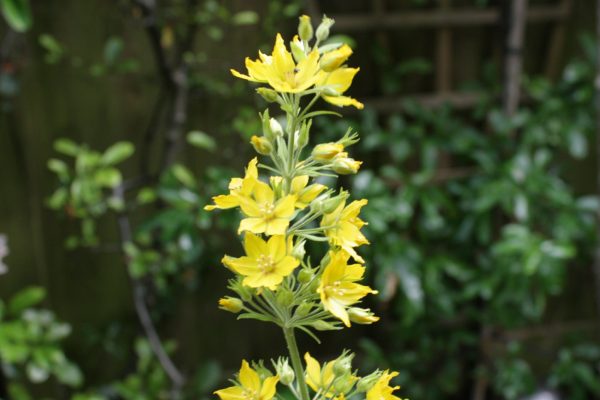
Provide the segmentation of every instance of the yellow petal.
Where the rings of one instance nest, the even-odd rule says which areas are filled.
[[[251,217],[253,218],[246,218],[241,221],[239,226],[238,233],[244,232],[246,231],[254,233],[264,233],[267,227],[266,221],[262,218],[257,218]]]
[[[255,259],[260,257],[262,255],[268,253],[267,243],[262,239],[258,236],[250,232],[246,232],[244,239],[244,247],[246,254],[250,257]]]
[[[358,109],[364,109],[364,104],[360,102],[353,98],[346,96],[329,96],[323,95],[323,99],[331,104],[341,107],[348,106],[353,106]]]
[[[272,55],[272,64],[273,69],[280,77],[284,77],[287,74],[294,74],[295,64],[293,58],[290,52],[287,51],[285,44],[279,32],[276,37],[276,40]]]
[[[271,220],[267,223],[264,232],[265,234],[270,236],[273,235],[285,235],[289,224],[289,219],[285,218],[278,218]]]
[[[298,193],[303,189],[305,188],[309,180],[309,178],[307,175],[305,175],[294,177],[291,184],[291,189],[292,193]]]
[[[221,400],[246,400],[246,396],[244,395],[244,391],[241,387],[233,386],[228,388],[219,390],[214,392]]]
[[[325,85],[329,86],[338,93],[341,94],[345,92],[351,85],[354,77],[359,71],[359,68],[339,68],[325,76],[320,79],[319,85]]]
[[[268,240],[267,245],[267,254],[271,255],[271,256],[276,262],[282,260],[286,256],[287,252],[286,240],[284,235],[274,235]]]
[[[276,386],[279,380],[279,376],[273,376],[265,379],[259,396],[259,400],[268,400],[272,399],[275,395],[276,391]]]
[[[277,202],[274,212],[274,215],[278,218],[290,218],[294,214],[296,197],[292,195],[288,195],[283,198]]]
[[[261,384],[260,382],[260,378],[257,372],[251,368],[246,360],[242,360],[242,366],[239,373],[239,381],[243,387],[258,392],[260,389]]]
[[[274,193],[272,189],[265,183],[261,181],[257,181],[254,186],[253,193],[255,198],[258,203],[274,203]]]
[[[307,352],[304,357],[306,364],[306,383],[316,392],[318,391],[321,383],[321,368],[317,360],[315,359]]]

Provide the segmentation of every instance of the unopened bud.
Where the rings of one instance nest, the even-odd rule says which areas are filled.
[[[369,309],[360,308],[356,307],[352,307],[347,310],[351,321],[358,324],[371,324],[378,321],[379,317],[375,316],[373,312]]]
[[[351,390],[355,383],[356,379],[353,379],[352,375],[349,373],[345,375],[347,376],[342,375],[337,379],[335,381],[333,386],[336,393],[347,393]]]
[[[240,299],[228,296],[223,298],[219,299],[219,308],[233,313],[239,313],[243,308],[243,303]]]
[[[258,374],[261,381],[263,381],[268,378],[272,376],[273,376],[270,370],[267,369],[263,364],[262,360],[258,363],[253,363],[253,366],[255,370]]]
[[[273,149],[272,145],[267,138],[263,136],[259,137],[260,136],[253,135],[251,138],[251,143],[256,152],[262,155],[269,155]]]
[[[334,197],[332,197],[324,201],[323,200],[322,211],[323,213],[327,214],[331,213],[336,210],[339,206],[341,204],[346,200],[348,196],[348,192],[343,192],[338,195]]]
[[[301,149],[305,147],[308,142],[309,138],[309,132],[312,121],[310,119],[308,123],[303,123],[301,127],[297,142],[299,148]]]
[[[299,271],[297,278],[298,280],[301,284],[305,284],[309,282],[314,278],[314,274],[311,270],[307,268],[304,268]]]
[[[293,249],[291,255],[295,258],[299,260],[303,259],[306,253],[305,246],[305,240],[302,240],[297,243],[296,244]]]
[[[321,320],[317,320],[309,324],[313,327],[313,328],[319,331],[337,330],[341,329],[340,327],[333,324],[332,323]]]
[[[256,88],[256,92],[266,101],[270,103],[275,102],[278,100],[278,95],[276,91],[272,89],[261,87],[257,89]]]
[[[281,383],[287,386],[293,383],[294,379],[295,379],[295,375],[294,371],[289,364],[287,358],[279,358],[275,365],[275,369]]]
[[[313,36],[313,28],[310,17],[306,15],[303,15],[299,17],[298,33],[300,37],[303,41],[307,42],[311,40]]]
[[[346,153],[340,153],[333,161],[331,166],[334,172],[342,175],[353,174],[357,173],[362,163],[361,161],[357,161],[349,157],[348,158]]]
[[[356,388],[358,392],[368,392],[375,384],[378,381],[382,374],[382,372],[378,370],[377,370],[372,373],[360,379],[359,380],[356,385]]]
[[[330,51],[322,55],[320,62],[321,69],[327,72],[331,72],[340,67],[349,57],[352,53],[352,49],[348,45],[344,44],[339,48],[335,50]]]
[[[333,371],[336,376],[343,376],[352,372],[352,360],[355,354],[351,353],[349,354],[344,354],[337,359],[334,363]]]
[[[294,296],[292,292],[288,289],[284,287],[280,287],[278,291],[277,292],[276,299],[279,304],[284,306],[285,307],[286,307],[292,304]]]
[[[296,308],[294,316],[300,318],[307,316],[310,312],[313,307],[313,303],[312,303],[304,301]]]
[[[325,16],[324,16],[321,22],[316,31],[316,37],[319,42],[322,42],[326,40],[329,36],[329,32],[331,27],[334,23],[334,20]]]
[[[315,146],[312,152],[312,156],[317,162],[326,163],[330,161],[344,150],[343,144],[330,142],[331,143],[325,143],[319,144]]]
[[[275,137],[279,137],[283,136],[283,129],[279,122],[274,118],[270,118],[269,122],[269,126],[271,131]]]

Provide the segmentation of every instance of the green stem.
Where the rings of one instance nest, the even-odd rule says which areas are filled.
[[[301,400],[310,400],[308,389],[305,379],[304,371],[301,360],[297,345],[293,326],[283,328],[285,338],[290,356],[291,361],[296,377],[298,384],[301,397]]]

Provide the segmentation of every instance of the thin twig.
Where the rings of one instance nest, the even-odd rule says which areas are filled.
[[[153,352],[157,358],[163,369],[173,383],[174,391],[179,392],[185,381],[182,375],[166,352],[159,337],[149,312],[145,299],[145,292],[144,285],[142,281],[133,277],[128,273],[132,285],[133,293],[133,299],[136,313],[144,331],[146,337]],[[128,243],[132,241],[132,231],[129,217],[126,212],[122,212],[117,217],[118,226],[122,244]],[[124,192],[122,186],[118,186],[114,191],[114,196],[124,202]],[[127,257],[126,259],[127,268],[129,267]]]

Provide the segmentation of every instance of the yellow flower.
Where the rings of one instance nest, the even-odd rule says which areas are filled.
[[[321,69],[327,72],[331,72],[340,67],[349,57],[352,53],[352,49],[346,44],[337,49],[327,52],[321,56],[320,65]]]
[[[277,34],[276,40],[271,57],[259,52],[259,59],[253,61],[247,57],[245,63],[249,75],[242,74],[232,68],[231,72],[235,77],[261,83],[267,83],[274,89],[279,92],[290,93],[297,93],[305,91],[314,85],[319,78],[319,55],[318,50],[314,50],[303,59],[296,64],[291,54],[287,49],[281,35]]]
[[[330,161],[344,150],[344,145],[340,143],[329,142],[316,145],[313,150],[311,154],[315,161],[323,163],[326,163]]]
[[[389,383],[393,377],[397,376],[399,374],[396,372],[390,372],[386,369],[381,376],[371,389],[367,392],[366,396],[366,400],[403,400],[398,397],[393,395],[393,391],[398,390],[401,386],[395,386],[393,387],[389,386]]]
[[[236,196],[242,211],[247,216],[241,221],[238,233],[249,231],[255,233],[264,233],[267,235],[281,235],[285,234],[291,218],[294,213],[295,207],[295,195],[289,195],[277,200],[275,200],[275,195],[272,189],[265,183],[257,180],[254,185],[250,196],[241,193]]]
[[[276,387],[279,377],[277,376],[268,377],[262,382],[257,372],[249,366],[248,362],[243,359],[241,368],[239,372],[239,385],[233,386],[213,392],[222,400],[270,400],[276,395]]]
[[[243,196],[250,194],[258,178],[257,163],[257,158],[253,158],[249,163],[246,169],[245,178],[232,178],[229,184],[230,195],[222,195],[214,196],[213,199],[214,205],[206,205],[203,209],[210,211],[217,208],[222,209],[227,209],[239,206],[239,201],[238,194]]]
[[[225,265],[234,271],[244,276],[243,285],[255,288],[264,287],[274,290],[282,281],[286,276],[290,275],[299,264],[298,260],[288,254],[288,243],[284,235],[277,235],[270,237],[268,241],[265,241],[258,236],[251,233],[246,233],[244,240],[244,245],[246,256],[236,258],[225,256],[222,261]]]
[[[358,262],[364,263],[364,259],[355,252],[354,247],[369,243],[360,230],[366,223],[359,218],[358,215],[362,207],[368,203],[367,199],[353,201],[346,208],[344,199],[332,213],[324,215],[321,222],[321,227],[327,227],[324,232],[334,246],[339,246],[353,257]]]
[[[334,95],[323,94],[323,99],[334,105],[342,107],[351,105],[359,109],[363,109],[364,105],[355,99],[347,96],[341,95],[348,90],[354,77],[359,70],[359,68],[354,68],[342,67],[344,68],[339,68],[330,73],[323,73],[319,74],[319,79],[316,86],[326,86],[334,92]]]
[[[300,209],[303,209],[309,205],[322,191],[326,189],[326,186],[316,183],[306,187],[310,178],[306,175],[294,177],[291,183],[291,194],[296,195],[296,202],[295,206]]]
[[[318,290],[317,291],[320,295],[322,303],[324,308],[336,317],[343,321],[346,326],[350,326],[350,319],[346,308],[358,302],[365,296],[370,293],[374,294],[378,292],[367,286],[355,283],[363,278],[365,268],[359,264],[347,265],[349,255],[343,251],[330,253],[330,260],[323,272]]]
[[[323,368],[321,368],[320,363],[307,352],[304,357],[306,364],[306,382],[316,393],[320,390],[324,392],[326,391],[325,396],[329,398],[334,395],[333,387],[332,386],[335,376],[333,369],[335,363],[324,363]]]
[[[257,153],[264,155],[269,155],[273,148],[272,144],[270,142],[266,137],[253,135],[250,142],[251,144],[254,148]]]

